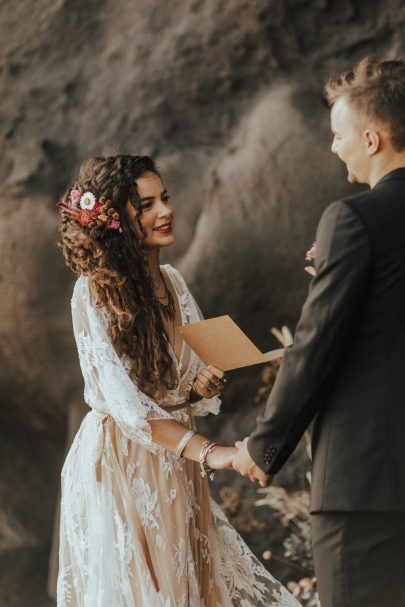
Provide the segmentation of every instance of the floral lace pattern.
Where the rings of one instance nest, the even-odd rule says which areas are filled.
[[[127,363],[118,357],[108,337],[106,314],[92,304],[86,277],[79,277],[72,298],[73,325],[84,382],[84,399],[91,409],[83,421],[66,459],[62,472],[62,488],[60,542],[60,562],[57,605],[63,607],[298,607],[298,603],[259,563],[210,497],[207,480],[200,476],[198,464],[178,457],[153,442],[149,419],[176,419],[188,427],[194,427],[193,416],[219,411],[220,400],[213,399],[170,412],[169,407],[183,402],[188,397],[191,381],[202,364],[186,346],[178,363],[179,385],[162,403],[157,403],[141,392],[129,377]],[[171,266],[164,266],[178,295],[183,324],[200,320],[201,314],[182,278]]]

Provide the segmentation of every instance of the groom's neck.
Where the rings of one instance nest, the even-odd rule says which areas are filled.
[[[399,168],[405,168],[405,150],[394,154],[387,155],[375,160],[375,161],[370,167],[368,183],[372,189],[385,175]]]

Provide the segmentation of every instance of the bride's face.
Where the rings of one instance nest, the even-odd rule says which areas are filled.
[[[146,173],[136,180],[138,194],[141,201],[142,211],[140,221],[146,233],[146,236],[143,242],[146,248],[158,248],[171,245],[174,241],[173,227],[174,211],[172,206],[169,202],[170,198],[160,177],[154,173]],[[126,204],[126,212],[133,227],[137,232],[138,226],[136,219],[137,211],[133,205],[128,201]]]

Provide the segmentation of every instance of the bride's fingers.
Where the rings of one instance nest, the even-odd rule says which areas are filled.
[[[223,380],[225,375],[223,371],[220,370],[213,366],[209,366],[200,370],[200,373],[204,375],[207,379],[209,381],[217,385],[220,383],[223,384]]]
[[[225,375],[223,371],[211,365],[210,364],[207,368],[208,371],[212,373],[215,378],[216,381],[222,380],[223,379]]]
[[[210,381],[213,377],[213,374],[209,372],[210,371],[206,368],[203,368],[198,372],[198,376],[200,376]]]
[[[201,382],[205,384],[208,389],[212,392],[217,391],[221,391],[223,388],[223,384],[220,384],[218,378],[206,369],[202,369],[197,376]]]
[[[208,381],[212,381],[214,383],[218,383],[218,382],[220,378],[216,376],[213,372],[211,372],[209,368],[205,368],[199,371],[200,374],[205,377]]]
[[[211,394],[209,390],[205,384],[201,382],[201,381],[198,376],[197,376],[193,384],[196,389],[197,387],[197,393],[201,396],[206,398],[207,397],[211,396]]]
[[[224,386],[221,384],[216,384],[207,379],[205,376],[201,376],[198,374],[195,381],[199,382],[199,386],[205,390],[204,396],[208,398],[216,396],[222,392]]]
[[[242,445],[243,444],[242,441],[236,441],[235,444],[235,446],[238,450]]]

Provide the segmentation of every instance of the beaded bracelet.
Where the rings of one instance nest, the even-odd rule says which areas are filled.
[[[218,443],[208,441],[204,441],[202,448],[200,452],[199,459],[201,474],[203,478],[209,475],[210,480],[214,480],[215,475],[212,469],[206,467],[206,459],[208,455],[217,444]]]
[[[183,451],[186,446],[191,439],[196,433],[196,431],[192,430],[188,430],[181,438],[178,443],[175,450],[175,454],[179,457],[181,457]]]

